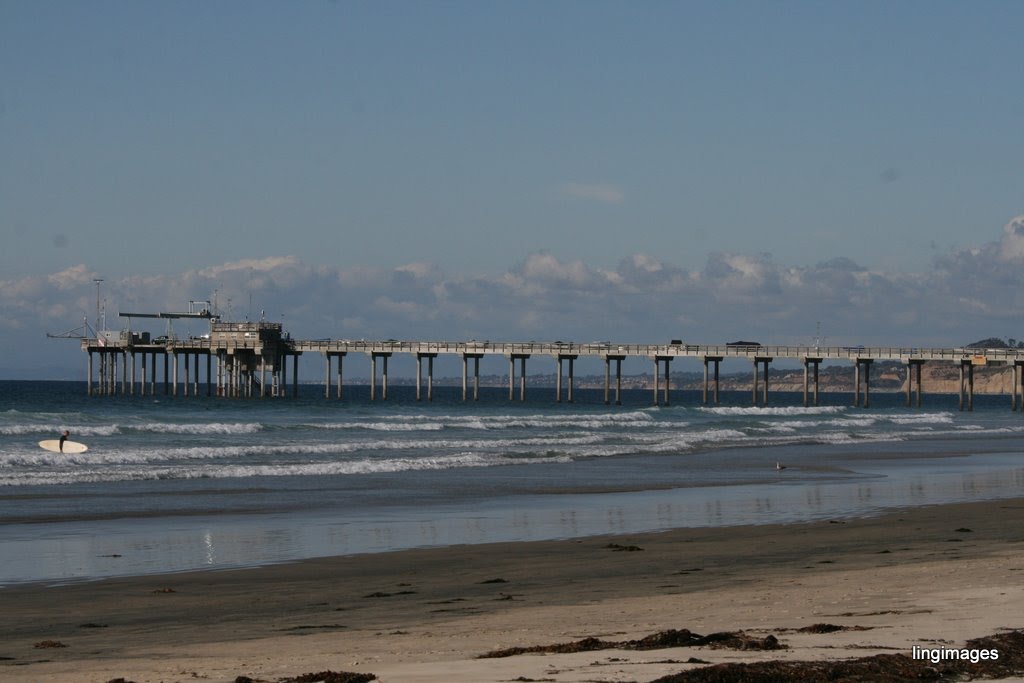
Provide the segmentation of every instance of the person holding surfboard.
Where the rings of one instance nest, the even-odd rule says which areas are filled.
[[[40,447],[51,452],[65,454],[79,454],[88,451],[88,447],[84,444],[70,440],[70,430],[64,430],[59,439],[51,439],[38,442]]]

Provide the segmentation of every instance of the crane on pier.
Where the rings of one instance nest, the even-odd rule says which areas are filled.
[[[210,302],[190,300],[188,312],[163,312],[151,313],[129,312],[119,312],[119,317],[128,319],[128,326],[130,331],[132,318],[154,318],[167,320],[167,327],[166,336],[168,340],[173,339],[173,321],[180,319],[204,319],[213,322],[220,320],[220,316],[212,312]]]

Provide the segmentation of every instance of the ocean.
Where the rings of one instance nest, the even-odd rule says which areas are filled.
[[[577,390],[575,403],[554,402],[554,389],[529,388],[526,402],[508,401],[507,389],[481,389],[479,401],[462,402],[460,387],[435,387],[434,402],[416,402],[413,387],[390,387],[388,401],[369,402],[369,387],[349,386],[344,400],[325,399],[322,385],[302,385],[299,398],[229,399],[210,397],[89,397],[84,382],[28,382],[0,381],[0,587],[25,582],[62,583],[128,575],[255,566],[321,556],[379,552],[418,547],[627,534],[673,528],[811,521],[870,515],[895,508],[1019,496],[1024,484],[1024,413],[1011,411],[1008,396],[977,396],[973,412],[959,412],[956,396],[925,395],[925,408],[905,408],[902,394],[873,393],[871,409],[852,407],[852,394],[824,394],[819,407],[802,408],[800,394],[773,393],[768,407],[752,407],[750,392],[723,393],[721,406],[702,407],[698,392],[674,391],[671,406],[651,406],[651,391],[624,391],[622,406],[604,406],[602,390]],[[56,438],[64,428],[90,449],[81,455],[53,454],[37,447],[38,440]]]

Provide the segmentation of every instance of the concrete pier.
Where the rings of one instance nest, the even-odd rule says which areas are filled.
[[[99,396],[145,396],[157,394],[158,365],[163,362],[162,393],[171,396],[192,398],[201,394],[203,359],[205,355],[207,394],[229,398],[298,396],[298,358],[303,352],[324,354],[324,397],[331,397],[333,358],[337,357],[337,398],[343,398],[342,358],[349,353],[365,353],[371,359],[371,401],[378,398],[377,360],[384,365],[381,390],[387,395],[387,358],[396,353],[407,353],[417,359],[417,399],[422,399],[422,359],[428,359],[427,400],[433,399],[433,359],[441,355],[460,356],[464,358],[464,397],[469,400],[468,359],[474,360],[474,399],[479,400],[479,360],[488,355],[502,355],[509,359],[509,400],[515,399],[515,360],[519,360],[519,401],[525,400],[525,361],[532,356],[547,355],[557,361],[556,401],[563,401],[564,362],[569,360],[567,400],[574,401],[574,361],[580,357],[591,357],[605,362],[604,401],[621,405],[621,363],[629,357],[655,360],[654,403],[670,403],[671,361],[688,357],[704,364],[702,404],[719,404],[720,365],[724,361],[745,360],[754,364],[752,403],[768,404],[769,364],[776,358],[798,360],[804,363],[804,405],[817,405],[819,367],[822,362],[851,362],[855,367],[854,404],[870,406],[870,365],[873,361],[897,360],[907,364],[907,403],[921,406],[923,391],[920,381],[924,362],[950,363],[960,366],[960,409],[973,410],[973,367],[1004,366],[1011,372],[1010,408],[1024,413],[1024,349],[861,347],[660,344],[469,342],[294,340],[283,334],[282,325],[262,321],[239,323],[212,322],[210,336],[150,340],[148,333],[104,332],[100,338],[81,338],[81,349],[87,353],[86,392]],[[612,362],[615,366],[615,395],[612,399]],[[291,392],[289,388],[288,359],[291,363]]]

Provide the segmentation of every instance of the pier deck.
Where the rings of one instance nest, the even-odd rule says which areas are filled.
[[[487,355],[509,358],[509,400],[516,400],[516,360],[519,365],[519,400],[525,400],[526,361],[536,355],[557,361],[556,401],[563,401],[563,363],[568,363],[566,400],[573,401],[574,361],[582,356],[605,360],[605,403],[621,403],[621,363],[627,358],[643,358],[654,362],[653,403],[670,403],[670,363],[679,358],[700,359],[704,366],[703,403],[718,403],[720,363],[727,360],[744,360],[753,364],[752,404],[768,404],[770,363],[778,359],[800,360],[804,367],[804,405],[818,404],[819,365],[826,360],[850,361],[855,365],[854,405],[870,407],[870,368],[874,361],[898,361],[908,365],[907,405],[922,405],[921,366],[927,362],[953,363],[960,367],[960,409],[973,410],[974,367],[999,365],[1012,372],[1011,410],[1024,405],[1024,349],[978,348],[764,345],[753,343],[713,344],[668,344],[547,342],[363,340],[330,339],[295,340],[283,334],[279,323],[215,323],[210,336],[152,341],[127,333],[118,338],[81,339],[81,347],[89,355],[88,392],[104,395],[146,393],[156,393],[157,359],[163,360],[163,391],[172,395],[200,394],[200,358],[206,359],[206,395],[231,396],[287,396],[289,357],[292,361],[292,394],[298,394],[298,356],[308,353],[321,354],[325,362],[325,397],[331,397],[333,368],[336,363],[335,396],[343,397],[343,359],[349,354],[365,354],[371,362],[370,400],[387,399],[388,358],[396,354],[408,354],[416,359],[416,400],[433,398],[433,360],[440,355],[461,357],[463,400],[479,398],[479,360]],[[423,389],[423,360],[427,365],[426,393]],[[98,371],[94,373],[93,354],[99,354]],[[210,364],[217,358],[216,381]],[[136,374],[137,358],[141,358],[141,374]],[[473,365],[472,388],[470,392],[470,360]],[[378,393],[378,363],[381,367]]]

